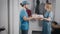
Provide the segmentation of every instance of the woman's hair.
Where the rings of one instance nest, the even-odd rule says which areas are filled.
[[[47,3],[45,4],[51,5],[51,3]]]
[[[20,4],[23,8],[24,5],[21,3]]]

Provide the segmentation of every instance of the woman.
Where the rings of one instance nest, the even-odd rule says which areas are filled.
[[[46,3],[45,5],[45,9],[46,11],[44,15],[43,22],[43,34],[51,34],[51,22],[53,18],[52,10],[51,12],[52,7],[51,3]]]
[[[24,8],[22,10],[21,8],[20,16],[21,28],[21,30],[22,34],[28,34],[29,26],[29,20],[33,19],[33,17],[28,17],[28,15],[26,11],[26,7],[27,9],[29,4],[27,1],[23,1],[20,5]]]

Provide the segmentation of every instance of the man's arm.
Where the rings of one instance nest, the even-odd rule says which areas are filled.
[[[25,21],[28,21],[34,18],[31,17],[28,17],[28,19],[25,15],[23,18]]]

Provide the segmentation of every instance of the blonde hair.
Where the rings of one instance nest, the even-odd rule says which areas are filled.
[[[51,10],[52,8],[52,4],[50,3],[46,3],[45,6],[46,11],[47,10]]]

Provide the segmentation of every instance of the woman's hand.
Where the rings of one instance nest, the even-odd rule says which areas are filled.
[[[43,18],[44,20],[51,21],[51,20],[50,16],[49,18]]]

